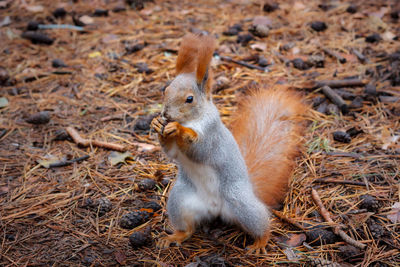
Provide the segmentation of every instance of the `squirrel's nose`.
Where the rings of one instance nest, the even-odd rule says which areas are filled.
[[[172,120],[171,119],[167,111],[167,109],[164,109],[161,114],[163,118],[164,118],[168,121]]]

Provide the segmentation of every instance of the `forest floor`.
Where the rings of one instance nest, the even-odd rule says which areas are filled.
[[[400,260],[400,163],[400,44],[400,5],[394,1],[330,1],[248,1],[242,0],[220,1],[100,1],[0,0],[0,221],[0,266],[267,266],[272,264],[287,266],[400,266]],[[149,130],[149,122],[161,110],[162,88],[173,78],[177,49],[181,39],[188,32],[208,32],[216,36],[219,44],[212,66],[215,75],[214,100],[224,121],[228,126],[239,98],[255,85],[272,86],[277,83],[297,90],[312,108],[307,129],[304,133],[304,151],[298,159],[288,195],[282,208],[272,219],[272,236],[264,256],[247,255],[244,248],[252,239],[239,229],[216,222],[200,229],[181,246],[159,249],[155,243],[170,230],[165,207],[167,197],[176,173],[176,168],[161,151],[155,133]],[[83,138],[98,141],[78,146],[71,136],[75,129]],[[311,192],[318,194],[327,212],[321,212]],[[326,214],[334,221],[326,222]]]

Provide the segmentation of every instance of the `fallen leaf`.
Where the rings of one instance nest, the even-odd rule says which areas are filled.
[[[111,152],[108,158],[112,165],[112,166],[116,165],[120,163],[124,163],[126,159],[131,158],[133,158],[133,155],[128,151],[121,153],[116,151],[112,151],[114,152]]]
[[[265,16],[256,16],[253,20],[252,24],[255,25],[261,25],[270,26],[272,24],[272,20],[269,17]]]
[[[6,16],[0,23],[0,27],[6,26],[12,23],[11,22],[10,16]]]
[[[96,73],[105,73],[106,72],[106,68],[102,65],[99,66],[94,69],[95,74]]]
[[[0,1],[0,8],[3,9],[7,8],[8,6],[12,1],[13,0],[7,0],[3,1]]]
[[[226,53],[224,54],[232,53],[232,52],[231,48],[227,45],[223,44],[224,45],[220,45],[218,48],[218,52],[220,53],[223,54]]]
[[[294,9],[297,10],[301,10],[305,8],[306,7],[302,2],[296,1],[293,6]]]
[[[392,41],[396,36],[396,35],[389,31],[385,31],[382,35],[382,38],[387,41]]]
[[[387,217],[391,222],[395,224],[395,223],[400,222],[400,202],[396,202],[392,207],[392,211],[387,215]]]
[[[342,57],[346,59],[347,62],[357,62],[358,60],[356,56],[352,54],[343,53],[339,53]]]
[[[267,47],[265,43],[257,43],[250,45],[251,49],[252,49],[259,51],[265,51]]]
[[[357,227],[359,227],[366,223],[366,221],[375,213],[371,212],[365,212],[367,213],[353,214],[348,217],[350,218],[349,222],[352,226]]]
[[[380,18],[380,19],[384,17],[383,16],[389,11],[389,8],[387,7],[382,7],[379,11],[375,12],[372,12],[368,15],[373,16]]]
[[[41,166],[45,168],[49,168],[51,164],[52,164],[56,163],[60,161],[57,157],[53,156],[49,155],[51,156],[47,156],[46,159],[36,161],[41,165]]]
[[[94,52],[93,52],[89,54],[89,58],[92,58],[99,57],[103,54],[100,53],[102,52],[96,51]]]
[[[0,108],[2,108],[7,107],[9,103],[7,99],[8,98],[2,97],[0,97]]]
[[[87,15],[84,15],[80,17],[79,20],[83,23],[87,25],[89,24],[93,24],[94,23],[94,19],[91,17]]]
[[[116,41],[119,40],[118,36],[114,34],[109,34],[107,35],[102,38],[102,42],[105,44],[108,44]]]
[[[181,14],[183,15],[187,15],[191,13],[191,11],[189,10],[181,10]]]
[[[139,12],[143,15],[146,15],[147,16],[152,14],[153,13],[153,9],[144,9]]]
[[[6,34],[8,39],[12,40],[18,38],[20,38],[20,33],[17,33],[17,31],[14,31],[10,28],[12,27],[7,27],[5,28],[6,30]]]
[[[389,147],[393,145],[399,140],[400,136],[396,135],[394,135],[392,136],[389,130],[385,127],[382,131],[380,137],[382,144],[383,142],[382,148],[383,150],[387,150]]]
[[[36,13],[44,11],[44,7],[40,5],[27,5],[25,6],[24,6],[27,11],[28,9],[28,11]]]
[[[43,71],[33,68],[25,68],[23,71],[15,75],[14,78],[18,80],[23,79],[39,77],[41,75],[45,75]]]
[[[292,48],[291,51],[293,55],[295,55],[299,54],[301,50],[300,49],[300,48],[296,46]]]
[[[383,23],[382,19],[377,16],[370,16],[369,19],[369,25],[371,29],[371,30],[375,31],[384,30],[388,28],[388,26],[384,21]]]
[[[302,233],[300,234],[291,234],[289,238],[285,243],[287,245],[291,247],[296,247],[302,244],[306,239],[306,235]]]
[[[138,146],[138,151],[141,152],[151,152],[155,151],[158,147],[155,146],[151,144],[135,142],[134,145]]]
[[[126,255],[123,253],[119,251],[117,251],[114,253],[115,259],[120,265],[125,265],[126,263]]]
[[[287,248],[283,250],[284,253],[289,261],[298,261],[301,257],[296,254],[291,248]]]

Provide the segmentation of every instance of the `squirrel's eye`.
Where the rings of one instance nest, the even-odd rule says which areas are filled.
[[[193,96],[188,96],[186,100],[186,103],[192,103],[193,101]]]

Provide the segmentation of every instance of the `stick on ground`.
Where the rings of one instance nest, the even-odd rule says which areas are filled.
[[[316,179],[312,182],[324,183],[328,183],[343,184],[352,185],[365,186],[367,185],[363,182],[354,181],[348,180],[342,180],[327,178],[319,178],[317,179]]]
[[[356,56],[361,63],[369,63],[369,59],[362,54],[362,53],[357,50],[357,49],[354,48],[352,49],[351,50],[354,55],[356,55]]]
[[[343,114],[346,114],[348,111],[348,106],[340,95],[338,94],[328,86],[323,86],[322,89],[322,91],[326,97],[327,97],[340,109]]]
[[[316,86],[313,88],[320,88],[318,87],[328,86],[331,88],[353,87],[356,86],[363,86],[367,84],[369,82],[366,80],[362,80],[355,78],[353,79],[333,80],[324,80],[318,81],[316,82]]]
[[[271,212],[281,220],[288,223],[293,225],[299,229],[305,231],[306,229],[299,223],[288,217],[287,217],[280,212],[276,210],[272,209],[271,208]]]
[[[331,50],[326,48],[322,48],[322,49],[324,52],[332,57],[333,57],[340,61],[339,62],[343,64],[344,63],[346,63],[346,58],[343,57],[339,54]]]
[[[279,60],[283,62],[286,66],[290,63],[290,60],[288,59],[278,52],[274,51],[275,56],[277,56]]]
[[[85,160],[89,158],[89,155],[86,155],[78,158],[76,158],[69,160],[61,161],[49,164],[49,168],[62,167],[70,165],[76,162],[79,162]]]
[[[87,147],[92,145],[93,146],[99,147],[107,149],[119,151],[123,152],[126,151],[126,147],[122,145],[118,144],[100,141],[94,140],[89,140],[81,137],[77,131],[72,127],[67,127],[66,130],[67,132],[78,146]]]
[[[232,59],[231,57],[225,56],[220,56],[221,60],[229,62],[232,62],[242,66],[246,67],[250,69],[255,69],[263,71],[269,70],[266,68],[258,66],[248,63],[247,63],[243,61]]]
[[[355,240],[346,234],[339,226],[335,225],[333,226],[332,227],[333,231],[335,234],[340,236],[343,240],[349,244],[359,248],[361,249],[365,249],[366,245],[356,240]],[[332,224],[332,225],[335,224],[331,218],[329,213],[324,206],[319,196],[318,192],[314,189],[312,187],[312,197],[316,205],[319,207],[320,213],[325,220],[326,221]]]

